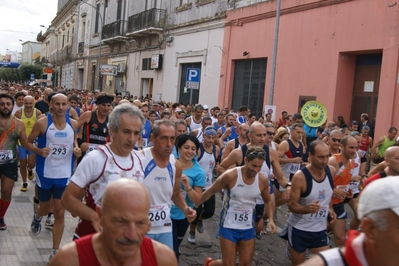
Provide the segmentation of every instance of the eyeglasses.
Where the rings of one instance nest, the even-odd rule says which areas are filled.
[[[266,158],[266,152],[261,152],[253,151],[249,153],[248,152],[247,157],[252,156],[256,157],[260,157],[264,159]]]
[[[266,131],[267,135],[271,136],[275,136],[276,133],[268,131],[267,132]]]
[[[341,142],[341,139],[336,138],[332,138],[330,139],[334,142],[339,142],[337,143]]]

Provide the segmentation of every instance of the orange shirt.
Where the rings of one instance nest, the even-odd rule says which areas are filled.
[[[340,153],[332,155],[336,157],[338,162],[339,168],[336,174],[333,179],[334,184],[334,188],[344,188],[346,191],[349,190],[349,184],[351,179],[351,175],[350,171],[355,167],[354,162],[354,160],[350,160],[349,166],[345,167],[342,161]],[[333,196],[332,199],[332,204],[338,204],[344,201],[345,200]]]

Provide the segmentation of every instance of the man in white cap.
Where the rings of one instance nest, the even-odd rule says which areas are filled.
[[[357,209],[358,217],[361,221],[361,226],[362,232],[355,230],[349,231],[346,242],[344,247],[331,249],[320,253],[319,256],[315,256],[303,265],[332,265],[337,266],[346,265],[350,266],[355,265],[367,265],[371,266],[378,265],[397,265],[399,258],[399,253],[397,252],[399,245],[399,201],[397,200],[399,196],[399,180],[398,176],[392,176],[377,180],[369,184],[361,193]]]

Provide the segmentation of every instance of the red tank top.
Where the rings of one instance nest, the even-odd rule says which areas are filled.
[[[367,151],[368,148],[370,143],[369,138],[369,137],[368,135],[366,139],[362,139],[359,145],[359,149],[365,151]]]
[[[76,244],[78,255],[79,261],[79,265],[101,266],[101,265],[97,258],[93,247],[92,240],[93,235],[87,235],[87,236],[74,240]],[[145,236],[140,247],[141,252],[142,264],[144,266],[158,266],[156,258],[155,253],[151,239]]]

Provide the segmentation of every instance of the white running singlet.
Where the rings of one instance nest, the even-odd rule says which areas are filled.
[[[245,184],[242,178],[242,167],[236,167],[237,175],[237,179],[236,183],[232,189],[225,189],[225,193],[221,211],[220,216],[220,223],[224,228],[237,229],[250,229],[254,227],[253,219],[253,215],[255,207],[255,200],[261,193],[259,186],[259,174],[256,175],[252,184],[250,185]]]
[[[169,157],[169,162],[166,168],[159,168],[156,164],[152,154],[151,148],[147,148],[143,150],[146,161],[144,168],[144,175],[145,175],[143,183],[147,188],[150,193],[151,202],[149,216],[152,226],[148,234],[158,234],[172,232],[172,223],[170,218],[170,214],[172,202],[172,197],[175,180],[176,169],[175,165],[176,161],[172,153]]]

